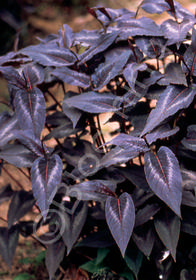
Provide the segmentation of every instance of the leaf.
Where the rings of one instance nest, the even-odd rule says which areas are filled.
[[[190,73],[191,76],[196,76],[196,48],[193,47],[195,46],[190,45],[187,49],[185,53],[184,54],[184,59],[185,65],[183,62],[182,66],[182,70],[187,73]]]
[[[196,151],[196,125],[191,125],[187,127],[187,133],[186,137],[182,139],[182,144],[188,149],[194,151]]]
[[[121,98],[110,93],[98,93],[91,91],[69,98],[65,99],[65,103],[66,105],[74,107],[83,111],[96,114],[97,113],[111,112],[118,111],[122,102]]]
[[[4,186],[0,189],[0,204],[3,203],[3,202],[8,200],[11,199],[14,193],[10,184],[8,184]]]
[[[69,49],[71,48],[74,40],[74,34],[70,26],[66,24],[63,24],[63,27],[59,30],[59,34],[60,38],[59,43],[60,46],[65,47]]]
[[[25,273],[21,273],[17,275],[12,279],[15,280],[28,280],[35,279],[34,274],[33,276],[30,274],[26,272]]]
[[[101,89],[104,85],[108,84],[110,80],[119,75],[123,68],[127,62],[132,52],[131,50],[130,50],[122,52],[117,58],[116,56],[115,60],[107,60],[103,63],[100,64],[96,70],[96,71],[92,76],[92,80],[95,86],[96,86],[96,90],[97,90]]]
[[[10,204],[7,217],[8,223],[8,228],[12,228],[10,227],[14,224],[28,212],[30,211],[35,203],[35,200],[33,196],[32,192],[27,192],[23,190],[16,192],[13,196]]]
[[[144,168],[147,180],[149,185],[153,192],[171,208],[179,217],[181,216],[180,212],[180,208],[182,196],[182,177],[181,175],[178,161],[173,153],[169,148],[162,146],[156,154],[149,152],[145,153],[144,157],[145,163]]]
[[[155,203],[153,204],[148,204],[146,205],[142,208],[137,211],[135,219],[135,227],[137,227],[141,225],[142,225],[147,222],[159,212],[160,208],[161,207],[157,204]]]
[[[136,279],[138,279],[138,274],[140,270],[142,263],[143,257],[143,253],[142,255],[141,251],[136,248],[129,246],[128,247],[126,251],[125,258],[124,258],[126,263],[129,268],[134,274]]]
[[[23,78],[15,68],[11,66],[7,66],[3,67],[0,67],[0,71],[3,75],[4,77],[8,82],[10,84],[19,88],[23,89],[25,86],[25,80]]]
[[[148,151],[149,149],[144,140],[138,137],[136,137],[122,133],[107,143],[108,144],[113,144],[118,146],[116,147],[111,150],[101,158],[100,162],[100,166],[105,167],[107,167],[111,165],[124,163],[133,158],[138,157],[139,153]]]
[[[106,34],[99,34],[99,39],[98,37],[96,41],[94,41],[94,45],[93,45],[83,53],[79,56],[79,58],[80,64],[81,64],[89,60],[95,55],[105,50],[111,45],[112,45],[119,33],[118,31],[116,32],[114,32]]]
[[[97,273],[97,271],[102,270],[104,273],[104,269],[107,269],[104,264],[103,262],[104,260],[107,256],[110,251],[108,248],[98,248],[97,252],[97,256],[96,258],[81,265],[80,268],[85,270],[91,273]]]
[[[168,55],[170,50],[166,49],[166,39],[165,39],[162,37],[157,37],[137,36],[134,38],[136,44],[139,48],[141,50],[150,58],[162,58]]]
[[[50,204],[51,204],[55,194],[56,194],[58,184],[61,182],[61,178],[62,168],[63,167],[62,162],[59,156],[58,155],[54,155],[49,158],[42,158],[40,157],[35,160],[32,166],[31,170],[31,174],[32,188],[34,196],[41,211],[44,219],[46,219]]]
[[[48,244],[46,252],[45,261],[46,266],[49,274],[50,279],[52,280],[54,276],[56,271],[58,268],[60,264],[63,259],[65,251],[65,246],[62,240],[62,239],[59,240],[50,244]],[[55,262],[54,260],[55,257]]]
[[[182,204],[185,205],[192,207],[196,207],[196,194],[195,196],[196,190],[196,172],[195,172],[191,170],[190,171],[185,169],[181,169],[181,172],[183,181],[182,186],[183,190],[182,197]]]
[[[170,8],[169,4],[164,0],[156,0],[156,2],[152,0],[143,0],[141,4],[140,3],[140,7],[148,13],[152,14],[154,13],[158,14],[162,14],[164,11],[168,11]]]
[[[171,45],[175,43],[179,46],[181,42],[185,39],[188,32],[193,26],[196,22],[196,19],[192,18],[186,18],[181,22],[179,23],[171,19],[164,21],[161,25],[161,29],[164,35],[164,37],[168,39],[167,44],[167,45]]]
[[[121,194],[119,198],[109,197],[107,198],[105,207],[106,219],[107,223],[112,234],[117,244],[120,249],[122,256],[124,257],[126,249],[132,233],[134,225],[135,219],[135,208],[131,197],[128,193],[124,192],[125,193]]]
[[[18,244],[19,232],[18,226],[12,226],[8,231],[8,229],[4,227],[0,227],[0,253],[4,260],[11,269],[12,262],[15,252],[17,244]]]
[[[127,38],[131,36],[162,36],[162,31],[160,28],[152,19],[144,17],[142,17],[137,19],[135,18],[128,19],[117,22],[117,26],[121,32],[127,35]]]
[[[155,228],[161,240],[166,247],[170,252],[175,262],[176,260],[176,250],[179,238],[180,232],[180,220],[173,212],[165,210],[163,214],[163,212],[157,215],[154,220]]]
[[[78,202],[75,207],[75,204],[71,210],[66,208],[63,210],[62,206],[61,208],[63,211],[63,216],[64,220],[63,222],[64,230],[62,233],[62,238],[67,248],[67,255],[69,254],[74,244],[77,240],[84,225],[87,217],[88,207],[88,203],[86,202],[78,201]]]
[[[90,200],[101,201],[99,202],[106,200],[108,196],[115,196],[114,193],[116,186],[114,182],[113,181],[105,180],[90,180],[92,181],[87,181],[77,184],[74,185],[68,188],[66,192],[66,195],[71,197],[75,197],[79,200],[86,200],[86,201]]]
[[[38,84],[41,84],[44,80],[44,68],[40,66],[37,64],[28,64],[23,67],[22,72],[24,79],[26,83],[27,88],[31,90],[32,90],[32,88]]]
[[[63,111],[67,117],[71,120],[73,124],[73,128],[75,128],[79,120],[82,115],[82,112],[80,110],[73,107],[72,107],[66,103],[66,99],[77,95],[77,93],[73,92],[70,91],[69,93],[68,91],[64,97],[62,107],[63,107]]]
[[[137,80],[138,71],[143,71],[147,69],[147,65],[145,64],[140,64],[136,63],[132,62],[134,63],[129,63],[123,71],[123,74],[125,78],[128,83],[130,88],[135,89],[135,83],[137,83],[136,78]]]
[[[30,91],[22,90],[18,90],[16,93],[14,100],[15,110],[18,120],[20,126],[22,130],[32,130],[34,133],[36,138],[40,139],[39,138],[45,123],[45,118],[46,106],[44,97],[42,92],[37,88],[34,88]]]
[[[149,257],[152,251],[155,240],[155,235],[154,235],[152,227],[148,225],[147,225],[134,229],[134,231],[132,235],[132,238],[135,243],[140,251],[146,256]]]
[[[28,149],[22,145],[18,144],[10,144],[6,146],[3,147],[5,148],[1,151],[0,152],[0,158],[19,168],[24,167],[31,167],[34,161],[37,159],[37,155],[33,153]]]
[[[18,121],[15,115],[11,115],[11,114],[5,111],[0,116],[0,147],[2,147],[6,144],[11,140],[14,139],[13,131],[14,129],[18,129],[19,127]]]
[[[157,82],[160,85],[167,85],[172,84],[183,85],[187,86],[187,82],[185,74],[182,70],[182,69],[181,65],[174,63],[169,63],[166,68],[164,76]]]
[[[176,134],[179,130],[179,127],[176,126],[175,128],[171,129],[169,124],[168,123],[161,125],[155,128],[151,131],[152,132],[146,135],[146,139],[149,145],[150,145],[158,139],[166,138]]]
[[[58,78],[58,80],[60,80],[70,85],[77,86],[81,87],[86,88],[90,85],[91,79],[90,81],[90,76],[87,75],[87,74],[76,71],[71,69],[67,67],[60,67],[62,68],[57,68],[52,71],[51,72],[52,75]]]
[[[40,64],[44,66],[51,66],[56,67],[73,65],[76,61],[77,60],[76,55],[72,53],[69,49],[60,47],[56,44],[52,43],[48,43],[46,44],[41,44],[29,46],[19,51],[19,53],[21,53],[30,57],[35,61]]]
[[[147,122],[141,134],[141,136],[142,136],[156,127],[168,117],[173,115],[181,109],[187,108],[190,105],[194,98],[196,91],[195,87],[189,88],[183,86],[179,86],[169,85],[161,94],[158,101],[156,105],[156,108],[152,110],[147,120]]]

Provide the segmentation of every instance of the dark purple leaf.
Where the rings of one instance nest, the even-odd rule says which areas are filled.
[[[25,88],[25,80],[23,78],[15,68],[11,66],[7,66],[3,67],[0,67],[0,71],[3,75],[4,77],[8,82],[10,84],[17,87],[17,88],[21,88],[21,89]]]
[[[124,52],[120,55],[114,60],[110,60],[100,64],[96,70],[95,74],[92,75],[92,80],[95,86],[96,86],[96,90],[98,90],[102,88],[105,85],[109,83],[109,81],[120,74],[123,68],[127,62],[132,52],[133,51],[129,50]]]
[[[137,187],[134,191],[132,196],[135,206],[140,200],[140,195],[144,196],[143,195],[143,191],[152,193],[151,192],[150,190],[147,182],[146,179],[143,166],[133,165],[130,167],[126,167],[128,168],[123,167],[120,171],[123,175],[127,179],[134,185]],[[139,206],[138,204],[137,207]]]
[[[23,77],[26,83],[26,87],[31,90],[32,90],[35,85],[40,84],[44,81],[44,71],[43,67],[42,67],[37,64],[28,64],[24,66],[22,70]]]
[[[166,138],[176,134],[179,130],[179,127],[175,127],[174,129],[171,129],[169,124],[165,124],[161,125],[153,130],[152,131],[152,132],[146,135],[146,139],[149,145],[150,145],[158,139]]]
[[[90,180],[92,181],[88,181],[71,186],[67,189],[66,195],[71,197],[75,197],[79,200],[89,201],[87,200],[101,201],[99,202],[106,200],[108,196],[115,196],[114,193],[116,186],[114,182],[113,181],[105,180]]]
[[[31,167],[33,163],[37,158],[37,155],[36,155],[23,145],[17,144],[12,144],[5,146],[3,150],[1,151],[0,152],[0,158],[15,166],[20,168],[23,167]]]
[[[64,243],[61,238],[60,240],[59,240],[48,245],[47,248],[45,258],[45,263],[49,274],[50,280],[52,280],[56,271],[58,268],[60,264],[63,259],[65,251],[65,247]],[[55,260],[54,262],[54,258],[55,256]]]
[[[51,114],[46,116],[46,123],[52,126],[53,127],[55,127],[63,124],[70,123],[70,121],[66,116],[64,112],[60,111],[55,111],[55,112]]]
[[[141,225],[142,225],[147,222],[154,217],[157,212],[159,212],[160,208],[161,207],[157,204],[148,204],[145,206],[141,209],[140,208],[136,214],[135,221],[135,227],[137,227]]]
[[[115,9],[100,7],[102,8],[95,9],[95,12],[98,20],[102,22],[105,26],[108,26],[111,22],[115,22],[120,21],[127,18],[127,19],[135,16],[135,12],[131,11],[128,10],[124,8],[120,9]]]
[[[8,200],[11,199],[14,193],[10,184],[8,184],[6,185],[0,189],[0,204],[3,203],[3,202]]]
[[[141,4],[140,3],[140,7],[148,13],[152,14],[154,13],[158,14],[162,14],[165,11],[169,11],[170,9],[170,7],[168,3],[164,0],[155,0],[157,1],[151,0],[143,0]]]
[[[62,237],[65,244],[67,248],[67,255],[69,254],[74,244],[78,238],[87,218],[88,207],[88,203],[80,201],[76,204],[75,208],[74,205],[70,212],[70,209],[65,209],[65,211],[63,211],[64,225],[64,232],[62,233]]]
[[[58,185],[61,181],[62,166],[63,168],[62,162],[59,156],[58,155],[54,155],[49,158],[42,158],[40,157],[35,160],[32,166],[31,170],[31,174],[32,188],[34,196],[41,211],[44,219],[46,219],[50,204],[51,204],[55,194],[56,194],[57,189]]]
[[[37,88],[34,88],[30,91],[22,90],[18,90],[16,93],[14,100],[15,109],[19,124],[22,130],[30,130],[34,132],[36,138],[40,139],[39,138],[45,123],[45,118],[46,106],[44,97],[42,92]]]
[[[15,56],[16,56],[16,53],[12,51],[13,52],[10,52],[2,56],[0,56],[0,65],[2,65],[6,63]]]
[[[42,44],[26,47],[18,52],[26,55],[30,57],[35,61],[40,64],[44,66],[56,66],[56,67],[72,65],[76,62],[77,59],[75,54],[68,49],[59,47],[57,44],[51,43],[47,43],[49,44]]]
[[[73,124],[73,128],[75,128],[79,120],[82,115],[82,112],[80,110],[73,107],[70,107],[70,105],[66,104],[66,99],[74,96],[78,95],[77,93],[73,92],[67,92],[63,100],[63,105],[62,103],[63,111],[66,115],[72,122]]]
[[[135,83],[137,83],[136,80],[138,73],[138,71],[143,71],[147,69],[147,65],[145,64],[140,64],[133,62],[134,63],[129,63],[123,71],[123,74],[131,89],[135,90]]]
[[[132,238],[135,243],[141,252],[143,252],[145,256],[149,257],[152,251],[155,239],[155,236],[153,232],[152,227],[150,227],[147,225],[144,226],[136,229],[134,229],[133,235],[132,233]]]
[[[186,64],[183,63],[182,66],[182,70],[187,73],[191,72],[190,73],[190,75],[196,76],[196,50],[191,44],[187,49],[184,55],[184,61]]]
[[[6,143],[7,145],[8,141],[14,139],[15,137],[13,132],[14,130],[19,128],[19,126],[18,121],[15,115],[12,115],[5,111],[0,116],[0,147],[3,147]]]
[[[109,151],[106,155],[103,156],[100,162],[100,166],[104,167],[108,167],[112,165],[125,163],[126,162],[136,157],[142,152],[148,151],[149,149],[146,144],[143,146],[142,146],[140,141],[135,142],[137,143],[131,143],[133,144],[129,146],[129,144],[126,148],[122,148],[118,146]],[[139,137],[138,139],[140,139]]]
[[[119,198],[112,197],[108,197],[106,201],[105,211],[106,215],[106,220],[110,230],[123,256],[124,257],[126,249],[132,233],[134,225],[135,219],[135,208],[131,197],[128,193],[124,192],[125,193],[121,194]]]
[[[149,37],[137,36],[133,39],[135,39],[136,44],[139,48],[141,50],[150,58],[162,58],[168,55],[169,51],[170,50],[166,49],[166,39],[165,39],[161,37]]]
[[[84,87],[82,88],[87,88],[90,84],[90,76],[87,75],[87,74],[72,70],[67,67],[63,67],[59,68],[54,69],[56,70],[51,71],[51,74],[58,78],[60,80],[68,84],[75,86]]]
[[[74,45],[75,45],[79,44],[77,45],[84,44],[89,46],[93,45],[96,45],[96,43],[99,39],[100,38],[100,34],[98,30],[86,30],[84,29],[77,33],[75,33],[75,41]]]
[[[0,227],[0,253],[2,256],[4,260],[11,269],[12,262],[15,252],[18,242],[19,235],[19,231],[18,226],[12,226],[8,231],[8,228],[2,227]]]
[[[191,36],[192,43],[191,44],[194,50],[196,51],[196,31],[194,27],[192,29],[192,38]]]
[[[155,218],[154,220],[155,228],[161,240],[166,247],[170,252],[175,262],[176,260],[176,250],[179,238],[180,230],[180,220],[172,211],[168,211],[164,209],[164,212],[160,212]]]
[[[91,59],[94,55],[103,51],[109,47],[115,40],[119,33],[120,32],[112,32],[114,33],[104,34],[100,34],[99,38],[97,40],[95,45],[93,45],[87,50],[79,56],[79,58],[80,64],[81,64]]]
[[[148,147],[144,139],[137,137],[132,136],[129,134],[120,133],[120,134],[105,144],[110,145],[115,145],[121,148],[128,150],[132,150],[132,149],[137,152],[146,151],[148,150]]]
[[[166,68],[164,76],[157,82],[160,85],[167,85],[172,84],[183,85],[188,86],[185,74],[182,70],[182,68],[180,64],[174,63],[169,63]]]
[[[188,149],[194,151],[196,151],[196,125],[191,125],[187,127],[187,133],[186,138],[183,138],[182,140],[182,144]]]
[[[144,135],[156,127],[163,121],[170,116],[175,114],[175,113],[181,109],[187,108],[190,105],[194,98],[196,91],[195,87],[189,88],[183,86],[179,86],[169,85],[161,94],[158,101],[156,105],[156,108],[152,110],[147,120],[147,122],[141,135],[141,136]]]
[[[121,98],[110,93],[98,93],[91,91],[69,98],[68,98],[63,102],[69,106],[74,107],[86,112],[93,113],[98,113],[111,112],[118,111],[123,100]]]
[[[22,130],[13,130],[13,134],[16,140],[17,139],[22,144],[26,147],[33,153],[37,156],[44,156],[44,152],[47,152],[47,150],[45,146],[41,143],[40,139],[36,139],[35,136],[31,130],[30,131],[28,130],[20,131]]]
[[[127,38],[131,36],[163,36],[162,31],[158,25],[151,19],[149,18],[144,17],[137,19],[133,18],[124,20],[117,22],[117,26],[120,30],[121,28],[121,32],[127,34]]]
[[[190,171],[185,169],[181,169],[181,172],[183,181],[182,186],[183,190],[182,197],[182,204],[185,205],[192,207],[196,207],[196,194],[195,196],[196,190],[196,172],[192,171],[192,170]]]
[[[65,47],[69,49],[71,48],[74,40],[74,34],[71,28],[71,27],[66,24],[64,24],[62,28],[59,31],[60,40],[59,38],[59,44],[61,47]]]
[[[144,168],[147,180],[150,187],[155,194],[162,200],[180,217],[181,213],[180,208],[182,196],[182,177],[181,175],[178,161],[173,153],[169,148],[162,146],[156,154],[149,152],[145,153],[144,157],[145,163]]]
[[[78,128],[73,129],[73,125],[70,120],[70,123],[59,126],[53,129],[50,133],[45,136],[43,140],[45,141],[51,139],[51,138],[55,138],[58,139],[63,138],[70,135],[75,134],[81,130],[82,129]]]
[[[170,3],[166,3],[168,2],[164,0],[155,0],[157,1],[151,0],[143,0],[141,4],[142,9],[151,14],[155,13],[160,14],[161,14],[166,11],[167,12],[173,16],[174,16],[174,10],[175,8],[175,11],[177,18],[184,19],[184,17],[194,17],[194,15],[186,9],[182,7],[180,3],[176,2],[174,2],[174,8],[172,12],[171,11],[171,7]]]
[[[23,190],[16,192],[12,198],[9,208],[8,213],[7,219],[8,221],[8,228],[9,228],[21,218],[29,211],[30,211],[35,203],[35,199],[34,198],[32,192],[27,192]]]
[[[175,43],[177,43],[179,44],[185,39],[188,32],[193,26],[196,22],[196,19],[194,18],[186,18],[181,22],[179,23],[171,19],[164,21],[161,25],[161,29],[164,35],[164,37],[168,39],[167,44],[167,45],[171,45]]]

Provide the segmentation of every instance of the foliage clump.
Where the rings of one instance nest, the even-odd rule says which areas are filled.
[[[73,262],[82,269],[92,274],[92,279],[100,279],[99,272],[108,278],[115,274],[128,279],[193,279],[195,273],[195,246],[196,224],[195,208],[196,204],[195,189],[196,174],[195,170],[196,148],[195,100],[196,86],[196,43],[195,16],[175,1],[157,1],[143,0],[136,13],[125,9],[116,10],[102,7],[88,8],[88,12],[98,20],[101,25],[100,30],[82,30],[75,34],[67,24],[60,29],[58,35],[52,34],[44,39],[40,39],[40,43],[7,54],[0,58],[0,71],[7,81],[10,96],[9,109],[0,115],[0,150],[1,168],[5,170],[8,163],[28,172],[33,190],[15,190],[9,185],[2,187],[0,195],[0,202],[11,199],[7,219],[8,227],[0,227],[0,251],[7,264],[11,266],[19,235],[27,236],[34,234],[40,242],[46,246],[46,265],[51,279],[61,271],[57,269],[61,265],[65,269]],[[169,18],[158,25],[151,18],[139,17],[140,8],[151,14],[167,12]],[[21,219],[35,204],[41,211],[38,221],[22,221]],[[57,84],[61,85],[64,96],[61,100],[58,95],[50,90]],[[106,138],[105,123],[102,118],[103,113],[108,113],[107,123],[110,127]],[[48,226],[48,231],[41,236],[36,233],[43,224]],[[65,83],[72,86],[73,91],[66,91]]]

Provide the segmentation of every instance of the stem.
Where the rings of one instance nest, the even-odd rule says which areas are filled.
[[[101,126],[100,122],[99,115],[96,116],[98,126],[98,130],[100,134],[101,140],[102,138],[102,143],[105,144],[106,143],[104,137],[103,132],[102,134]],[[107,145],[104,145],[103,150],[105,147],[106,153],[108,150]]]
[[[23,186],[22,185],[18,180],[13,177],[13,174],[12,176],[8,170],[7,172],[7,169],[3,166],[2,168],[7,175],[20,187],[20,189],[24,190]]]
[[[54,138],[56,141],[58,145],[61,150],[63,149],[63,147],[59,140],[56,138]],[[45,126],[48,130],[50,132],[53,130],[47,125],[49,124],[45,124]]]
[[[31,181],[31,180],[30,176],[25,173],[21,168],[18,168],[19,171],[27,178]]]
[[[62,110],[62,106],[53,94],[48,90],[47,91],[47,92],[55,102]]]
[[[3,217],[0,217],[0,221],[1,220],[6,223],[7,223],[7,219],[6,221]]]
[[[97,134],[98,134],[98,131],[96,127],[95,122],[93,116],[89,115],[88,114],[88,118],[90,127],[90,132],[92,137]],[[99,135],[97,135],[96,140],[95,138],[95,143],[96,143],[98,147],[102,145],[102,143]]]

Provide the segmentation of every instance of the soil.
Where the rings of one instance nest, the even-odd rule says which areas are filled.
[[[64,23],[66,23],[73,28],[74,31],[79,31],[83,29],[89,29],[100,28],[100,25],[93,18],[90,14],[84,13],[84,9],[80,9],[71,7],[67,8],[62,6],[62,1],[35,1],[39,3],[36,8],[36,13],[32,14],[25,18],[25,24],[28,28],[25,40],[25,45],[33,44],[38,42],[37,37],[43,38],[51,33],[57,33]],[[42,259],[38,261],[36,259],[37,256],[41,256],[44,249],[38,242],[31,237],[25,238],[20,236],[11,270],[6,264],[0,255],[0,280],[13,280],[18,275],[17,280],[28,279],[44,280],[49,279],[48,274]],[[20,190],[22,185],[25,190],[31,190],[31,185],[28,176],[28,172],[24,169],[23,171],[26,175],[11,165],[5,165],[0,177],[0,188],[9,183],[11,184],[13,189]],[[105,5],[106,7],[119,8],[127,8],[131,10],[135,10],[141,1],[135,0],[130,1],[122,0],[111,0],[109,1],[99,1],[99,5]],[[73,266],[64,274],[64,279],[88,279],[84,273],[84,275]],[[3,220],[7,220],[7,213],[9,206],[9,202],[5,202],[0,205],[0,227],[4,227],[8,225]],[[7,83],[4,80],[0,79],[0,100],[8,101]],[[179,1],[183,6],[194,12],[196,8],[196,1]],[[27,220],[34,219],[36,215],[36,210],[33,211],[20,220]],[[165,15],[164,14],[160,18],[159,14],[151,16],[158,22],[162,21]],[[0,112],[4,110],[4,106],[0,106]],[[141,12],[140,15],[145,15],[145,12]],[[31,275],[30,279],[27,275]]]

